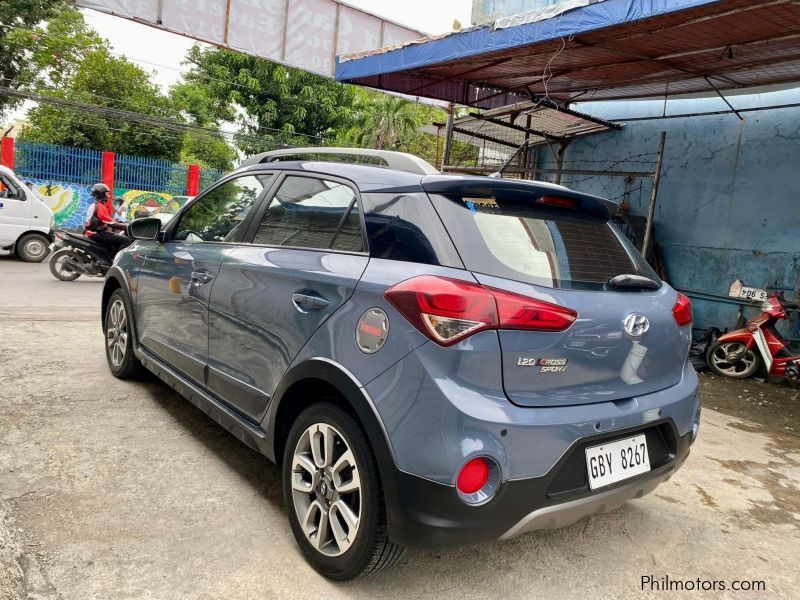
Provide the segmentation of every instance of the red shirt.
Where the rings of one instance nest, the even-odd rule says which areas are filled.
[[[113,218],[111,214],[110,201],[95,203],[94,215],[101,221],[105,223],[113,223]],[[86,228],[85,234],[91,236],[94,232],[89,230],[90,223],[91,219],[86,223],[85,230]]]

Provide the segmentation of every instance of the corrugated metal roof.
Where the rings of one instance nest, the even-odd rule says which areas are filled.
[[[730,90],[800,81],[800,2],[793,0],[607,0],[569,11],[552,18],[500,29],[489,26],[477,28],[352,59],[338,58],[336,79],[391,91],[487,108],[491,108],[544,96],[559,101],[625,99]]]
[[[546,103],[526,101],[496,109],[472,113],[454,120],[454,126],[458,133],[462,134],[461,140],[466,142],[465,136],[472,135],[475,140],[469,143],[480,145],[481,140],[494,141],[515,149],[527,139],[530,145],[535,145],[565,141],[578,137],[604,132],[621,126],[586,114],[562,108],[558,109]]]

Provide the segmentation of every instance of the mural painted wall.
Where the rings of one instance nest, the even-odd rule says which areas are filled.
[[[53,212],[56,226],[69,229],[76,229],[84,225],[88,208],[91,203],[90,186],[85,186],[26,178],[25,182],[43,199]],[[138,217],[149,216],[161,212],[175,213],[186,201],[186,196],[176,196],[166,193],[119,188],[115,188],[114,198],[120,196],[125,200],[127,221]]]
[[[126,219],[128,221],[146,216],[151,216],[160,212],[172,213],[177,212],[186,200],[186,196],[173,196],[167,193],[160,193],[138,190],[128,190],[115,188],[115,198],[120,196],[124,199],[126,208]]]
[[[74,229],[84,224],[88,207],[91,202],[90,197],[90,187],[71,184],[67,184],[36,179],[25,178],[25,182],[43,199],[53,212],[56,226],[70,229]]]

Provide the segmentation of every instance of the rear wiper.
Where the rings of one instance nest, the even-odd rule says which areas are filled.
[[[661,286],[657,282],[647,277],[631,274],[621,274],[608,279],[607,284],[613,287],[622,288],[640,288],[657,289]]]

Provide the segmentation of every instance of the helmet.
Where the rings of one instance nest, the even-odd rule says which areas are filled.
[[[96,199],[105,199],[106,195],[110,192],[110,188],[106,185],[102,183],[97,183],[92,186],[91,191],[91,195]]]

